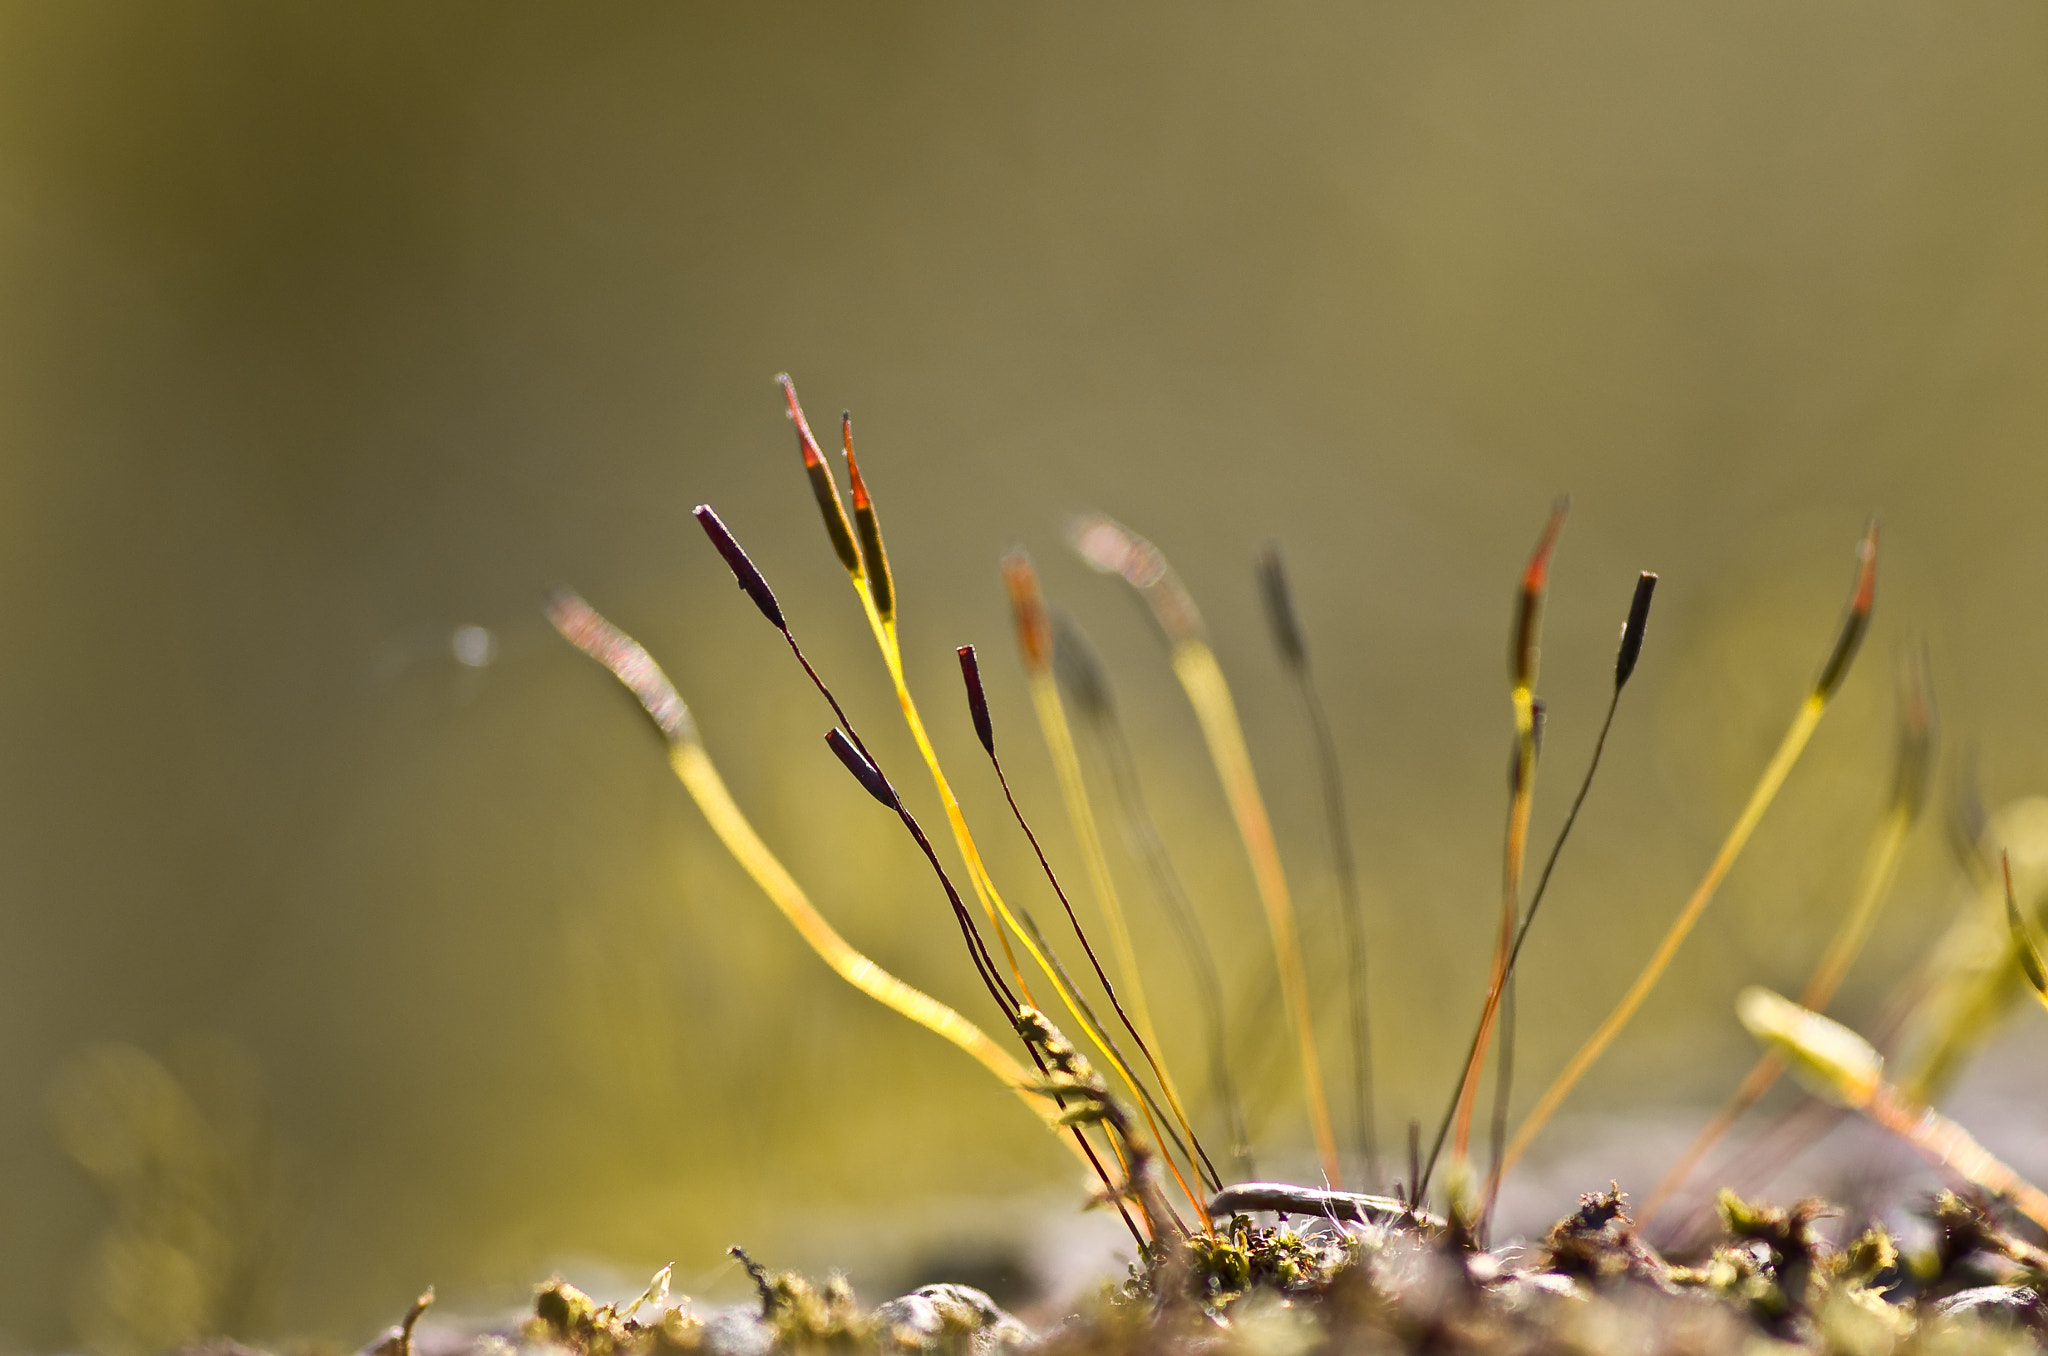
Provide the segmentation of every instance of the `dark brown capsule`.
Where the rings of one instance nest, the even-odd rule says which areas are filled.
[[[893,810],[898,808],[898,802],[892,787],[876,766],[858,749],[841,729],[834,727],[825,736],[828,746],[868,793],[884,806]]]
[[[694,515],[733,573],[740,588],[752,599],[763,614],[778,630],[786,631],[786,623],[778,602],[762,575],[709,504],[701,504],[694,509]]]
[[[1107,678],[1099,659],[1073,619],[1062,612],[1052,613],[1054,670],[1061,687],[1082,713],[1093,719],[1102,719],[1112,715],[1114,702]]]
[[[776,378],[786,394],[789,417],[795,426],[808,477],[835,552],[849,573],[858,575],[862,567],[844,507],[839,499],[834,478],[809,427],[790,377],[785,373]]]
[[[1262,597],[1276,648],[1288,668],[1298,670],[1306,664],[1305,642],[1291,596],[1291,590],[1278,542],[1269,542],[1262,550],[1258,566]]]
[[[1879,536],[1879,524],[1873,517],[1858,548],[1858,568],[1848,611],[1837,639],[1814,690],[1814,696],[1823,702],[1830,699],[1845,677],[1867,631],[1873,607]]]
[[[1655,573],[1644,571],[1639,575],[1629,611],[1622,631],[1615,669],[1615,687],[1618,692],[1627,683],[1638,663],[1653,595],[1659,578]]]
[[[986,752],[993,756],[995,751],[992,723],[974,645],[958,646],[957,653],[966,690],[971,717],[976,733]]]
[[[1537,671],[1541,614],[1551,555],[1569,509],[1569,499],[1561,496],[1554,505],[1550,517],[1526,568],[1518,595],[1512,641],[1510,671],[1514,685],[1519,688],[1533,688]]]
[[[1028,673],[1035,677],[1043,672],[1052,659],[1052,635],[1038,580],[1030,556],[1020,548],[1006,554],[1000,563],[1006,589],[1012,605],[1014,623],[1021,655]]]
[[[858,535],[861,557],[871,598],[880,617],[885,622],[893,620],[895,604],[893,581],[882,539],[877,515],[853,451],[849,416],[843,425],[844,447],[849,473],[854,522]]]

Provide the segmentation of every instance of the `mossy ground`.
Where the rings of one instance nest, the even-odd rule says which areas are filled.
[[[1836,1246],[1824,1237],[1825,1203],[1808,1200],[1780,1210],[1722,1196],[1722,1236],[1711,1251],[1683,1266],[1666,1259],[1638,1236],[1620,1192],[1594,1194],[1541,1238],[1488,1251],[1458,1228],[1261,1225],[1243,1214],[1219,1223],[1216,1234],[1155,1251],[1081,1301],[1064,1320],[1034,1334],[971,1288],[938,1284],[869,1309],[839,1277],[820,1282],[750,1266],[759,1304],[706,1311],[667,1297],[665,1279],[634,1303],[601,1304],[559,1279],[540,1287],[532,1316],[515,1330],[420,1339],[434,1350],[566,1352],[578,1356],[765,1356],[780,1352],[1038,1352],[1050,1356],[1166,1352],[1299,1356],[1322,1352],[1559,1353],[1755,1353],[1813,1351],[1853,1356],[2048,1351],[2048,1253],[2014,1233],[1987,1204],[1945,1193],[1928,1207],[1934,1233],[1926,1248],[1904,1253],[1880,1226]],[[394,1328],[373,1350],[380,1356],[414,1356],[410,1334]]]

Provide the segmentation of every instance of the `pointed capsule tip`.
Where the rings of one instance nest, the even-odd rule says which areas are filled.
[[[850,423],[846,426],[847,432],[844,453],[849,473],[852,506],[855,513],[872,512],[872,503],[851,444]]]
[[[1525,593],[1541,593],[1547,586],[1547,573],[1554,548],[1570,509],[1569,495],[1560,495],[1553,504],[1550,516],[1526,567],[1522,586]]]
[[[790,417],[796,425],[806,470],[830,540],[843,567],[858,580],[862,574],[861,558],[829,464],[824,459],[797,400],[793,384],[785,374],[780,378],[788,398]],[[842,436],[851,457],[850,415],[843,417]]]
[[[794,424],[798,435],[800,448],[807,466],[822,463],[822,456],[805,416],[792,380],[788,373],[780,373],[776,379],[785,394],[787,407],[787,416]]]
[[[1548,520],[1525,569],[1517,599],[1510,660],[1511,679],[1517,689],[1528,689],[1534,686],[1538,666],[1541,613],[1551,556],[1569,509],[1569,498],[1561,495],[1554,503]]]
[[[1033,563],[1028,553],[1020,548],[1006,553],[1000,564],[1006,590],[1010,598],[1019,648],[1028,672],[1035,676],[1043,672],[1051,661],[1052,645],[1050,623]]]

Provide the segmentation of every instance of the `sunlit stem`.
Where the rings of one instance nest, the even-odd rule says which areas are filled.
[[[1512,693],[1516,740],[1516,778],[1511,799],[1504,859],[1502,910],[1498,937],[1482,1012],[1479,1038],[1474,1045],[1460,1085],[1453,1137],[1453,1163],[1462,1163],[1467,1159],[1472,1116],[1481,1074],[1507,979],[1509,957],[1519,913],[1520,880],[1525,859],[1536,763],[1533,693],[1529,687],[1518,684]]]
[[[1005,902],[986,869],[957,800],[943,772],[906,682],[895,622],[879,615],[869,590],[856,578],[856,587],[886,665],[907,725],[930,773],[978,896],[997,923],[999,936],[1006,925],[1047,978],[1079,1028],[1131,1091],[1156,1143],[1166,1142],[1151,1112],[1136,1077],[1093,1021],[1042,949]],[[1176,1181],[1207,1228],[1205,1201],[1181,1176],[1170,1155],[1162,1154]]]
[[[786,376],[781,379],[813,489],[835,550],[854,585],[887,666],[904,715],[941,798],[956,843],[968,867],[974,888],[997,933],[1014,977],[1033,1011],[1037,1006],[1009,947],[1009,933],[1015,933],[1053,984],[1077,1024],[1136,1095],[1155,1139],[1161,1138],[1136,1079],[1077,1004],[1074,995],[994,889],[905,683],[896,631],[894,590],[879,525],[853,454],[850,415],[842,420],[842,435],[851,485],[855,523],[849,524],[829,468],[805,420],[793,386]],[[698,517],[743,589],[780,632],[845,727],[839,706],[800,652],[767,583],[708,506],[700,506]],[[923,833],[891,788],[886,794],[869,785],[870,793],[894,806],[943,880],[946,876]],[[1199,1196],[1187,1193],[1206,1223]],[[849,727],[842,736],[858,744]],[[859,759],[867,760],[865,750],[854,748]]]
[[[1008,1084],[1049,1124],[1056,1123],[1059,1113],[1047,1097],[1026,1088],[1033,1077],[973,1023],[951,1008],[892,975],[846,942],[816,910],[796,882],[762,841],[737,806],[705,750],[697,744],[671,746],[670,764],[721,842],[817,954],[848,983],[884,1005],[955,1044]]]
[[[1160,1047],[1146,1001],[1133,941],[1110,870],[1057,684],[1050,665],[1038,665],[1029,677],[1035,711],[1058,776],[1069,819],[1080,843],[1090,879],[1110,931],[1123,1001],[1141,1042],[1147,1061],[1190,1148],[1191,1162],[1199,1176],[1202,1164],[1192,1157],[1198,1141],[1176,1087],[1158,1051]]]
[[[1056,1128],[1060,1110],[1051,1099],[1033,1089],[1034,1078],[975,1024],[950,1007],[895,977],[845,941],[818,911],[739,808],[701,742],[681,700],[644,651],[605,622],[581,600],[563,596],[551,605],[551,617],[569,640],[611,670],[648,705],[667,738],[671,767],[724,846],[812,949],[841,978],[871,998],[955,1045],[1002,1081],[1043,1121]],[[1068,1140],[1085,1164],[1086,1150]]]
[[[1868,937],[1877,914],[1895,879],[1904,844],[1915,817],[1911,804],[1897,804],[1886,814],[1873,838],[1851,906],[1809,978],[1798,1000],[1801,1006],[1820,1012],[1828,1006]],[[1638,1216],[1639,1227],[1646,1226],[1737,1121],[1767,1093],[1786,1068],[1782,1058],[1768,1052],[1759,1058],[1737,1089],[1667,1173]]]
[[[1241,1180],[1253,1180],[1257,1175],[1243,1112],[1230,1067],[1221,978],[1203,929],[1146,805],[1134,758],[1102,675],[1078,631],[1070,631],[1055,642],[1055,651],[1068,646],[1073,672],[1057,681],[1077,680],[1074,689],[1109,768],[1125,837],[1146,863],[1159,902],[1181,946],[1203,1014],[1210,1067],[1210,1089],[1222,1106]]]
[[[1510,1170],[1570,1093],[1639,1009],[1712,899],[1805,748],[1828,705],[1826,690],[1817,690],[1808,696],[1759,780],[1741,814],[1695,890],[1622,1000],[1559,1074],[1518,1129],[1503,1158],[1502,1171]]]
[[[1962,1125],[1913,1100],[1889,1083],[1881,1083],[1857,1111],[1896,1135],[1932,1161],[1992,1195],[2004,1198],[2036,1225],[2048,1230],[2048,1196],[1983,1147]]]
[[[1235,705],[1223,674],[1210,647],[1199,638],[1182,637],[1172,645],[1172,666],[1194,709],[1250,860],[1269,926],[1287,1007],[1297,1035],[1310,1120],[1326,1182],[1333,1189],[1341,1187],[1341,1166],[1318,1057],[1305,970],[1290,897],[1269,818],[1259,790]]]
[[[965,861],[972,886],[999,936],[1007,961],[1027,1001],[1036,1006],[1013,953],[1004,924],[1021,935],[1016,922],[1002,900],[982,860],[958,802],[942,770],[905,679],[895,622],[880,617],[862,575],[852,578],[882,654],[904,718],[932,778],[957,847]]]

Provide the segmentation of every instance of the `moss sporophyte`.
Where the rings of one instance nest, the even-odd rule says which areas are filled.
[[[1633,1222],[1618,1190],[1592,1197],[1536,1247],[1500,1259],[1485,1251],[1501,1186],[1593,1065],[1622,1035],[1715,897],[1851,672],[1874,611],[1879,532],[1874,519],[1858,539],[1848,605],[1813,682],[1706,871],[1615,1006],[1510,1133],[1515,977],[1526,939],[1590,791],[1627,685],[1642,659],[1657,574],[1635,576],[1594,753],[1531,888],[1526,870],[1545,707],[1538,689],[1542,613],[1567,507],[1554,505],[1513,594],[1507,689],[1512,750],[1499,915],[1473,1035],[1430,1140],[1410,1121],[1406,1174],[1387,1176],[1379,1152],[1366,929],[1335,743],[1308,665],[1309,645],[1277,547],[1267,547],[1258,569],[1276,651],[1300,698],[1314,743],[1345,944],[1346,1135],[1337,1134],[1292,894],[1233,695],[1193,597],[1156,544],[1101,513],[1076,518],[1069,539],[1082,561],[1127,585],[1148,608],[1194,715],[1251,870],[1271,946],[1272,982],[1293,1037],[1301,1103],[1323,1180],[1311,1186],[1223,1178],[1218,1157],[1249,1178],[1254,1153],[1233,1074],[1217,959],[1145,803],[1102,665],[1070,619],[1049,609],[1031,559],[1015,551],[999,562],[1032,704],[1108,946],[1098,949],[1009,783],[979,651],[957,646],[968,722],[1064,916],[1057,939],[998,888],[947,778],[907,682],[898,616],[905,601],[889,565],[876,497],[841,419],[850,506],[786,376],[778,379],[831,551],[848,578],[944,817],[958,865],[951,868],[798,639],[768,580],[709,504],[694,512],[711,545],[823,700],[828,750],[917,846],[1004,1036],[884,971],[835,932],[743,813],[715,768],[687,704],[647,652],[567,589],[548,603],[555,627],[632,691],[664,739],[673,769],[721,842],[818,955],[850,985],[962,1049],[1064,1142],[1128,1230],[1137,1253],[1130,1284],[1045,1344],[1129,1347],[1232,1331],[1284,1346],[1350,1332],[1384,1334],[1398,1348],[1465,1349],[1516,1333],[1562,1335],[1575,1321],[1550,1305],[1623,1292],[1729,1299],[1699,1323],[1860,1350],[1844,1336],[1860,1323],[1894,1347],[1935,1333],[1933,1304],[1959,1291],[1956,1257],[1908,1269],[1882,1231],[1839,1251],[1817,1239],[1808,1213],[1762,1214],[1728,1196],[1720,1206],[1726,1241],[1692,1269],[1668,1264],[1641,1229],[1784,1068],[1914,1147],[1969,1189],[1976,1253],[2007,1258],[2006,1281],[2035,1277],[2041,1253],[1996,1220],[2001,1207],[2048,1226],[2048,1199],[1928,1105],[1935,1076],[1891,1080],[1871,1043],[1822,1014],[1869,934],[1923,801],[1935,725],[1925,657],[1915,651],[1901,669],[1899,775],[1850,907],[1797,1004],[1752,987],[1737,1006],[1767,1054]],[[1118,829],[1144,862],[1196,986],[1208,1066],[1202,1103],[1190,1100],[1166,1063],[1142,963],[1083,772],[1077,728],[1110,766]],[[850,1296],[758,1274],[771,1339],[792,1346],[886,1343],[896,1329],[853,1307]],[[580,1350],[705,1345],[707,1326],[576,1307],[559,1287],[543,1293],[540,1336]],[[2017,895],[2003,876],[2002,974],[2020,974],[2048,1004],[2048,982],[2031,934],[2048,899],[2048,870]],[[1984,1026],[1942,1016],[1953,1004],[1914,1015],[1926,1069],[1949,1068]],[[1488,1163],[1475,1168],[1472,1129],[1490,1056],[1495,1070]],[[1197,1126],[1206,1114],[1221,1122],[1227,1151],[1212,1156]],[[996,1328],[960,1321],[986,1347]]]

